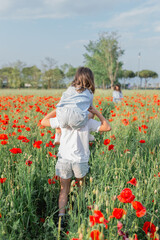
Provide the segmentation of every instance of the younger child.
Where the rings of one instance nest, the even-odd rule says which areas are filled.
[[[121,91],[121,85],[118,83],[117,83],[114,88],[113,95],[113,102],[117,103],[121,101],[123,97],[123,95]]]
[[[70,185],[72,176],[74,175],[79,187],[79,182],[84,180],[84,178],[88,172],[89,168],[88,163],[90,154],[89,147],[89,132],[93,131],[96,132],[104,132],[112,130],[108,122],[94,107],[90,107],[89,112],[96,115],[100,121],[97,121],[93,119],[89,119],[86,123],[86,125],[82,127],[77,129],[69,128],[61,128],[62,136],[61,134],[60,145],[58,155],[58,160],[56,164],[56,175],[60,177],[60,182],[61,188],[59,196],[59,217],[61,217],[61,229],[64,229],[64,224],[65,208],[67,204],[68,199],[68,195],[70,191]],[[45,116],[41,123],[44,126],[49,126],[52,128],[57,128],[59,125],[57,118],[55,118],[55,111],[52,112]]]
[[[70,87],[64,92],[59,103],[57,104],[56,109],[56,116],[59,124],[57,129],[56,130],[55,140],[55,144],[59,144],[60,140],[61,131],[60,128],[64,128],[69,127],[73,129],[77,129],[82,127],[86,125],[88,119],[93,118],[93,114],[88,111],[89,107],[93,105],[93,93],[95,92],[94,77],[93,73],[92,72],[89,68],[85,67],[79,67],[75,75],[74,81],[72,82]],[[90,135],[90,141],[94,141],[94,136]]]

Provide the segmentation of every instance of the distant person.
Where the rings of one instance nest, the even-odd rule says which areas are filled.
[[[121,101],[123,97],[123,95],[121,91],[121,86],[118,82],[114,87],[113,96],[113,102],[115,102],[116,103]]]

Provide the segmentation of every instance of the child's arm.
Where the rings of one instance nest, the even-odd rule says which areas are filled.
[[[50,124],[50,120],[48,119],[56,117],[56,109],[53,110],[53,111],[48,114],[42,119],[41,124],[43,126],[48,127],[52,126]]]
[[[111,127],[109,123],[103,116],[100,112],[93,107],[90,107],[89,109],[89,113],[90,112],[94,114],[99,118],[101,122],[101,127],[100,125],[99,131],[102,132],[110,131],[111,129]]]

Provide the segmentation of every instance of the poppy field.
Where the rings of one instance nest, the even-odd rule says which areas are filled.
[[[67,225],[64,231],[60,232],[56,225],[58,218],[58,207],[59,181],[55,173],[55,166],[57,158],[58,146],[53,145],[55,134],[54,130],[41,125],[42,118],[54,108],[60,99],[62,91],[51,90],[17,91],[0,90],[0,97],[0,240],[52,240],[56,239],[77,240],[116,240],[120,239],[139,240],[148,239],[159,240],[160,230],[160,163],[160,96],[159,91],[145,91],[127,90],[123,92],[124,97],[121,103],[114,104],[112,100],[112,92],[108,90],[97,90],[94,99],[94,105],[110,122],[112,130],[104,134],[94,133],[96,142],[90,142],[90,171],[86,177],[85,185],[79,190],[74,179],[72,180],[66,213]]]

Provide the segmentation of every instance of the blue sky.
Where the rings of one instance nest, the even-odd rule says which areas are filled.
[[[134,71],[138,71],[138,53],[141,52],[140,63],[140,69],[149,69],[155,71],[160,74],[160,0],[81,0],[77,1],[73,0],[0,0],[0,66],[12,63],[19,59],[24,62],[29,66],[35,64],[40,67],[43,60],[47,57],[54,58],[59,66],[65,63],[69,63],[75,66],[83,65],[84,60],[83,55],[85,51],[84,45],[88,44],[90,39],[94,41],[98,39],[100,33],[107,32],[118,31],[120,47],[126,51],[122,59],[125,69],[130,69]]]

